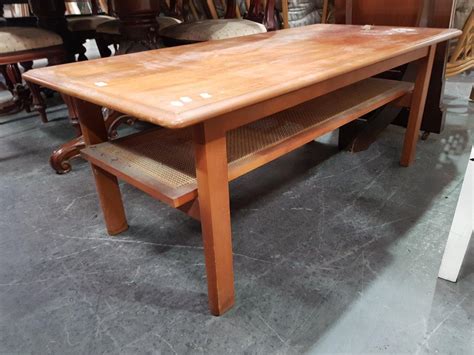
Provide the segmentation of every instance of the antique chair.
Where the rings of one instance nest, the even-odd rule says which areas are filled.
[[[200,19],[194,1],[181,2],[181,8],[176,11],[184,18],[188,17],[187,12],[192,14],[193,21],[167,27],[159,32],[164,43],[169,46],[207,41],[263,33],[269,30],[274,30],[278,28],[278,22],[275,10],[275,0],[267,0],[265,7],[260,0],[251,0],[248,5],[242,2],[238,7],[235,0],[228,0],[224,3],[225,7],[218,11],[219,9],[212,0],[207,1],[207,5],[204,9],[206,13],[212,19]],[[219,12],[224,14],[223,18],[219,18]]]
[[[28,111],[34,109],[39,112],[43,122],[47,122],[44,99],[43,101],[38,87],[34,85],[30,85],[30,90],[24,87],[19,66],[20,63],[27,70],[31,68],[34,60],[46,58],[50,64],[56,64],[64,61],[65,55],[65,51],[63,47],[63,42],[60,36],[52,32],[37,28],[29,27],[0,27],[0,71],[5,77],[8,88],[12,94],[15,105],[18,109],[24,109]]]

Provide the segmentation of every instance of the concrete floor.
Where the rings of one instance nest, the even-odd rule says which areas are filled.
[[[336,150],[334,135],[330,135],[231,184],[234,259],[236,282],[236,306],[220,319],[208,313],[204,262],[199,223],[125,184],[122,189],[131,228],[122,235],[112,238],[106,235],[89,166],[80,160],[76,161],[72,172],[64,176],[55,175],[47,163],[51,150],[73,136],[64,106],[50,102],[48,124],[41,124],[36,114],[0,116],[0,341],[0,353],[71,354],[231,353],[266,354],[329,353],[370,353],[473,354],[474,247],[470,248],[457,285],[436,278],[473,139],[474,107],[466,101],[473,76],[455,79],[447,84],[448,120],[444,133],[419,142],[417,160],[413,167],[406,169],[398,165],[404,129],[391,126],[368,151],[356,155]]]

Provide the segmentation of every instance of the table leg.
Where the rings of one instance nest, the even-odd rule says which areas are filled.
[[[195,150],[201,225],[202,231],[206,265],[208,287],[209,307],[212,314],[221,315],[234,305],[234,285],[231,229],[227,164],[226,139],[225,133],[216,132],[210,123],[203,123],[196,127],[194,133]]]
[[[403,150],[400,165],[407,167],[412,164],[415,158],[416,146],[418,140],[427,96],[436,49],[436,44],[430,47],[427,56],[419,60],[418,65],[418,69],[412,99],[407,127],[404,142]]]
[[[100,202],[105,220],[107,230],[110,235],[116,235],[128,229],[125,213],[120,190],[117,178],[113,175],[96,166],[91,164],[92,169]],[[74,104],[79,117],[79,121],[84,139],[86,145],[97,144],[108,140],[107,130],[102,115],[101,107],[83,101],[78,99],[74,99]]]

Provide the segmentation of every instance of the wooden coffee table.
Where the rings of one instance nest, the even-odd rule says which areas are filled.
[[[408,166],[413,162],[436,44],[461,35],[458,30],[331,25],[315,25],[220,41],[216,41],[32,70],[25,75],[26,80],[51,88],[71,97],[77,111],[87,147],[81,153],[91,163],[108,233],[115,236],[128,228],[117,178],[122,179],[175,208],[201,221],[206,264],[210,311],[216,315],[224,314],[234,303],[233,261],[228,186],[229,182],[377,108],[389,103],[410,107],[411,112],[403,146],[401,165]],[[130,115],[161,127],[109,142],[101,111],[102,106]],[[384,71],[414,61],[418,62],[418,73],[415,84],[370,78]]]

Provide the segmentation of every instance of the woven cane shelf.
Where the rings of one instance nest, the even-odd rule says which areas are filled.
[[[379,79],[367,79],[287,110],[238,128],[227,133],[227,149],[229,166],[228,173],[230,181],[281,156],[324,134],[329,132],[371,111],[403,96],[411,91],[414,86],[410,83]],[[191,127],[177,130],[163,129],[154,129],[132,135],[113,141],[87,147],[82,150],[82,156],[92,163],[174,207],[178,207],[198,197]]]

